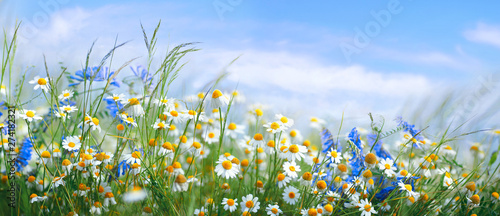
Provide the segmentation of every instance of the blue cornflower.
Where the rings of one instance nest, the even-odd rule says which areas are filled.
[[[404,131],[410,133],[414,138],[418,140],[422,140],[422,138],[419,133],[420,133],[420,130],[415,129],[415,125],[410,124],[402,119],[402,117],[399,117],[394,120],[397,122],[398,122],[398,126],[403,128]]]
[[[131,66],[132,67],[130,67],[135,76],[139,77],[142,81],[142,82],[148,86],[148,88],[152,88],[153,86],[153,75],[148,72],[145,67],[139,66],[135,67],[135,68]]]
[[[122,160],[119,164],[117,170],[118,168],[117,173],[117,177],[119,177],[123,175],[125,175],[126,171],[132,167],[130,165],[126,163],[126,160]]]
[[[24,167],[28,165],[28,161],[31,160],[32,154],[32,149],[33,145],[30,138],[29,139],[28,137],[24,139],[20,149],[19,152],[19,154],[16,160],[15,164],[18,171],[21,171]],[[33,139],[36,139],[36,137],[33,137]]]
[[[327,153],[328,151],[333,150],[336,148],[337,148],[337,152],[341,152],[342,150],[341,145],[340,145],[337,143],[335,143],[333,137],[331,133],[328,129],[325,128],[321,133],[322,151],[323,153]]]
[[[104,99],[103,99],[107,104],[106,108],[110,111],[113,117],[116,117],[120,110],[121,110],[125,107],[124,106],[121,102],[122,101],[116,101],[115,103],[115,100],[111,98],[106,98]],[[118,104],[118,108],[117,106]]]
[[[353,177],[361,175],[360,174],[364,167],[364,163],[363,148],[361,144],[360,136],[356,128],[353,128],[350,133],[349,132],[348,139],[357,147],[352,149],[353,158],[350,159],[350,165],[352,169],[352,174],[349,178],[349,179],[353,179]]]
[[[94,67],[90,68],[87,68],[84,75],[83,70],[79,70],[75,72],[75,75],[71,75],[70,78],[74,81],[76,81],[74,83],[70,83],[69,86],[73,86],[78,85],[83,82],[84,82],[85,79],[90,80],[95,75],[94,81],[100,82],[105,81],[106,81],[111,78],[111,76],[116,72],[109,72],[109,70],[107,67],[103,67],[99,69],[99,67]],[[112,85],[118,87],[120,87],[119,81],[114,78],[113,79],[110,83]]]
[[[391,155],[391,154],[382,147],[382,143],[380,139],[376,142],[378,143],[374,143],[377,138],[377,135],[375,134],[369,134],[368,136],[367,134],[367,139],[370,146],[376,145],[373,147],[373,151],[374,149],[376,155],[381,158],[386,159],[388,158],[392,160],[393,159]]]
[[[385,200],[389,195],[396,187],[394,186],[391,186],[387,187],[383,189],[379,192],[376,194],[375,195],[376,198],[380,200]]]

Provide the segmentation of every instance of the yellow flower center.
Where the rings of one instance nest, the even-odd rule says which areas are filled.
[[[403,169],[403,170],[400,171],[401,176],[407,176],[408,174],[408,172],[407,171]]]
[[[222,167],[227,170],[230,170],[232,167],[232,163],[230,161],[226,160],[227,161],[222,162]]]
[[[342,172],[346,172],[347,170],[347,166],[343,164],[340,164],[336,167]]]
[[[279,182],[280,181],[283,181],[285,179],[285,175],[283,174],[279,174],[277,178]]]
[[[363,177],[367,178],[371,178],[373,175],[371,171],[369,170],[367,170],[363,172]]]
[[[118,96],[114,96],[113,99],[114,100],[116,101],[120,99],[119,98]]]
[[[132,98],[128,100],[130,105],[139,105],[140,103],[138,99],[136,98]]]
[[[368,153],[365,158],[365,162],[369,164],[375,164],[377,160],[376,155],[372,153]]]
[[[278,213],[278,209],[274,208],[272,208],[271,211],[273,214],[277,214]]]
[[[480,197],[476,194],[474,195],[470,198],[473,203],[475,204],[479,204],[480,202]]]
[[[317,214],[317,210],[314,208],[312,208],[308,210],[308,215],[311,216],[316,216]]]
[[[216,99],[217,98],[218,98],[223,95],[221,91],[217,89],[212,93],[212,98]]]
[[[405,190],[412,191],[412,186],[410,184],[406,184],[403,186],[407,189]]]
[[[138,151],[134,151],[131,155],[133,158],[138,159],[141,157],[141,153]]]
[[[383,165],[385,166],[385,169],[391,169],[391,165],[387,164]]]
[[[364,206],[365,211],[368,212],[371,210],[371,205],[367,204]]]
[[[295,170],[296,170],[294,166],[290,166],[289,169],[290,171],[295,172]]]
[[[284,123],[287,123],[288,121],[288,119],[287,118],[283,116],[283,117],[280,118],[280,121]]]
[[[227,203],[228,206],[233,206],[235,203],[233,199],[228,199],[226,203]]]
[[[289,151],[293,153],[298,153],[299,151],[299,147],[298,146],[294,144],[295,145],[292,145],[289,147]]]
[[[270,125],[271,129],[276,130],[280,128],[280,125],[278,123],[274,122]]]
[[[322,190],[326,188],[327,186],[326,182],[323,180],[319,181],[318,181],[316,186],[317,186],[318,189]]]
[[[47,151],[43,151],[41,155],[42,158],[50,158],[50,153]]]
[[[245,205],[247,208],[251,208],[255,205],[254,204],[252,200],[250,200],[246,202]]]
[[[211,131],[208,135],[209,138],[214,138],[215,136],[216,135],[212,132]]]
[[[297,131],[293,130],[290,132],[290,136],[292,137],[296,137],[297,135]]]
[[[178,112],[174,110],[170,111],[170,113],[173,117],[177,117],[178,116]]]
[[[444,148],[447,150],[452,150],[452,148],[448,145]]]
[[[27,111],[26,114],[27,117],[33,118],[35,115],[36,114],[32,111]]]
[[[92,118],[92,121],[94,125],[98,126],[99,124],[99,119],[95,118]]]
[[[192,110],[190,110],[189,109],[188,114],[193,116],[196,115],[196,112]]]
[[[128,120],[126,121],[133,123],[134,122],[133,118],[129,117],[125,119]]]
[[[312,179],[312,174],[310,172],[306,172],[302,175],[302,179],[307,181],[311,181]]]
[[[38,82],[39,85],[46,85],[47,83],[47,81],[43,78],[39,78],[37,82]]]
[[[330,157],[337,158],[338,157],[338,153],[335,151],[331,151],[330,155],[332,156]]]
[[[256,109],[255,112],[257,116],[262,116],[263,115],[263,111],[260,109]]]
[[[257,141],[259,141],[263,140],[263,135],[259,133],[258,133],[254,135],[254,139]]]
[[[234,123],[230,123],[228,127],[228,129],[233,130],[235,130],[237,127],[238,126]]]
[[[290,196],[288,197],[292,199],[295,198],[295,193],[293,192],[289,192],[288,196]]]

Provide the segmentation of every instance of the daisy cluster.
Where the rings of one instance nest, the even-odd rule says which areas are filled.
[[[445,133],[435,137],[400,118],[396,119],[396,127],[386,131],[379,125],[373,123],[370,129],[355,127],[349,130],[342,128],[343,122],[330,122],[311,116],[308,129],[301,132],[291,115],[274,112],[264,105],[246,105],[244,96],[238,91],[222,91],[216,81],[199,93],[182,97],[171,96],[170,85],[174,79],[175,65],[170,68],[162,66],[155,72],[150,72],[144,67],[132,67],[133,75],[118,81],[115,71],[101,66],[78,71],[66,77],[35,77],[22,88],[33,90],[38,98],[20,99],[18,93],[2,91],[3,106],[16,106],[18,133],[12,138],[4,129],[6,125],[4,117],[0,125],[2,142],[0,158],[2,172],[0,189],[5,192],[14,184],[18,192],[16,211],[23,215],[117,215],[121,214],[144,215],[312,215],[467,215],[495,213],[500,211],[498,163],[495,150],[476,143],[458,152],[459,137],[450,137]],[[499,141],[499,131],[493,130],[483,134],[487,146]],[[8,148],[8,139],[18,140],[15,150]],[[332,133],[326,126],[339,127],[338,134]],[[12,166],[8,161],[12,154],[17,158]],[[14,166],[16,171],[13,177],[6,173]],[[9,208],[2,204],[2,211],[9,212]]]

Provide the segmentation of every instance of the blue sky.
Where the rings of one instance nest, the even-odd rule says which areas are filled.
[[[23,66],[40,64],[42,53],[52,62],[64,61],[70,68],[78,69],[82,64],[85,54],[93,40],[98,39],[95,56],[101,56],[107,51],[117,35],[121,41],[132,40],[116,58],[123,61],[138,56],[144,56],[134,64],[144,63],[145,50],[140,29],[140,21],[150,33],[161,18],[160,48],[183,42],[199,41],[202,51],[189,57],[190,62],[181,78],[188,87],[199,88],[234,58],[241,55],[240,59],[228,69],[232,74],[226,83],[228,89],[237,85],[251,101],[269,103],[279,111],[299,116],[306,114],[329,115],[339,117],[344,110],[351,116],[366,118],[366,112],[376,112],[393,117],[401,113],[401,107],[409,100],[428,97],[440,97],[440,92],[451,89],[461,90],[477,85],[478,79],[491,73],[498,73],[500,48],[500,1],[483,1],[479,3],[467,1],[412,1],[408,0],[364,1],[318,1],[312,2],[278,0],[268,1],[235,0],[195,1],[73,1],[63,0],[41,1],[19,1],[5,0],[0,2],[3,26],[9,26],[17,19],[23,20],[26,25],[33,24],[36,33],[21,39],[19,55],[23,57]],[[358,29],[364,34],[369,34],[367,26],[379,26],[375,33],[368,37],[369,41],[347,58],[340,47],[354,44]],[[373,14],[389,13],[391,17],[381,24]],[[58,2],[55,7],[44,8],[44,2]],[[46,22],[36,25],[36,16],[47,18]],[[397,12],[391,12],[391,8],[396,8]]]

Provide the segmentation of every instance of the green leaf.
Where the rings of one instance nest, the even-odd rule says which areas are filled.
[[[494,151],[496,152],[492,152],[494,153],[492,154],[489,162],[489,166],[490,166],[496,162],[498,154],[498,151]]]

